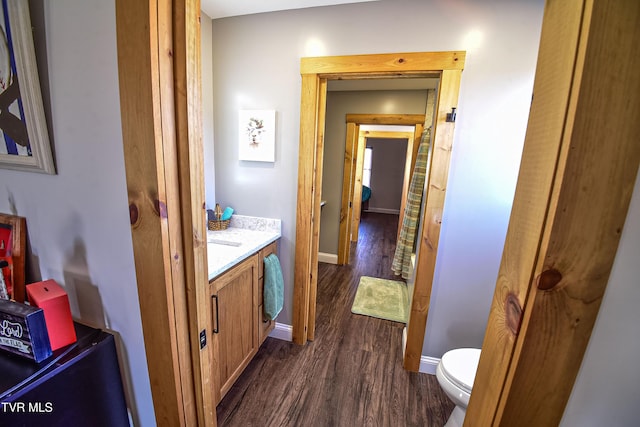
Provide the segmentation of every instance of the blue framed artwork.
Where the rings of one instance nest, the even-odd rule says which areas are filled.
[[[43,107],[32,36],[28,0],[1,0],[0,29],[0,168],[55,174],[55,171]]]

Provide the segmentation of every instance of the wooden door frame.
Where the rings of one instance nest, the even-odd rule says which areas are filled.
[[[640,30],[633,18],[640,13],[640,3],[609,0],[547,2],[545,7],[533,98],[516,192],[502,259],[474,388],[480,391],[471,395],[465,426],[559,425],[572,391],[608,282],[640,164],[640,146],[636,138],[640,131],[640,85],[636,73],[640,63]]]
[[[415,281],[423,285],[415,289],[410,315],[404,364],[405,368],[418,371],[437,252],[438,242],[452,146],[454,123],[446,121],[446,114],[457,106],[460,79],[465,60],[465,52],[426,52],[419,53],[383,54],[305,58],[301,59],[302,82],[298,182],[298,204],[296,222],[296,245],[293,302],[293,342],[303,344],[312,338],[315,327],[315,298],[317,283],[317,261],[320,207],[322,163],[317,161],[319,154],[323,149],[324,116],[326,109],[326,81],[336,79],[439,77],[439,83],[432,137],[434,142],[431,173],[432,183],[427,192],[427,202],[425,212],[429,214],[423,228]]]
[[[360,129],[358,139],[358,149],[356,153],[356,158],[355,179],[353,180],[352,197],[350,206],[352,207],[352,217],[350,229],[351,242],[357,242],[359,235],[359,227],[361,218],[362,200],[362,181],[364,170],[364,156],[367,140],[371,138],[384,139],[395,139],[406,140],[406,145],[405,166],[403,170],[403,174],[405,178],[410,174],[411,163],[416,130],[415,125],[413,131],[400,132],[398,131],[372,131]],[[401,212],[404,205],[405,199],[409,186],[409,181],[403,178],[403,185],[401,191]]]
[[[209,344],[201,348],[199,331],[210,332],[206,239],[202,134],[201,128],[200,19],[200,0],[150,0],[146,2],[116,0],[117,45],[123,139],[132,238],[141,318],[156,421],[158,425],[187,426],[191,425],[216,426],[213,389],[217,381],[216,353]]]
[[[358,229],[359,218],[356,225],[352,225],[352,212],[355,205],[354,201],[359,199],[353,193],[355,184],[351,185],[357,175],[355,166],[360,162],[354,152],[360,151],[354,148],[361,135],[360,126],[365,125],[400,126],[414,126],[413,138],[409,142],[403,180],[403,190],[400,211],[398,230],[398,237],[400,232],[408,190],[416,159],[418,149],[424,125],[428,127],[432,126],[435,104],[435,90],[428,90],[426,112],[425,116],[418,114],[346,114],[347,129],[346,133],[340,217],[339,240],[337,265],[349,264],[350,241],[351,229]],[[390,133],[385,130],[380,133]]]
[[[340,209],[340,225],[338,233],[338,265],[349,264],[349,251],[351,238],[353,203],[354,197],[353,193],[356,174],[356,166],[358,162],[357,148],[360,135],[360,125],[408,126],[413,126],[417,130],[413,133],[418,133],[417,126],[421,129],[425,117],[421,114],[346,114],[347,129],[345,140],[345,148]],[[415,157],[419,141],[414,136],[413,143],[414,152],[410,166],[411,172],[415,164]],[[402,206],[406,201],[405,194],[403,194]],[[405,169],[405,182],[407,178]],[[404,209],[400,208],[401,214]]]
[[[364,139],[371,137],[408,139],[407,161],[405,167],[405,182],[407,178],[407,167],[411,168],[416,162],[411,163],[416,130],[412,133],[403,132],[410,135],[402,136],[400,132],[380,131],[361,131],[359,126],[368,124],[372,121],[380,122],[384,119],[390,122],[406,122],[411,119],[418,120],[424,120],[423,115],[377,115],[347,114],[347,129],[345,143],[345,147],[339,228],[337,265],[349,264],[350,250],[350,242],[357,241],[357,231],[360,221],[359,210],[361,206],[361,192],[356,195],[357,181],[362,179],[363,169],[363,153],[365,148]],[[421,124],[403,125],[415,127]],[[403,183],[403,188],[408,188],[408,184]],[[403,205],[405,201],[405,195],[403,190]]]
[[[357,143],[359,138],[359,124],[356,122],[351,122],[347,121],[343,173],[343,179],[341,197],[341,204],[339,222],[338,242],[337,265],[344,265],[349,263],[350,253],[350,238],[352,218],[352,206],[350,202],[352,199],[353,187],[352,183],[355,179]]]

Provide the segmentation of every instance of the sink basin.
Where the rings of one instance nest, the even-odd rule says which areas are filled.
[[[242,242],[230,240],[218,239],[208,239],[208,243],[212,243],[221,245],[232,246],[236,247],[241,246]]]

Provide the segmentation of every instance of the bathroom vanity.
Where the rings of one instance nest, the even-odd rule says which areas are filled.
[[[219,384],[215,385],[216,405],[222,399],[255,355],[259,348],[275,325],[275,321],[263,319],[264,257],[277,252],[277,244],[280,237],[280,220],[238,216],[234,215],[231,220],[230,227],[224,231],[207,231],[209,278],[209,293],[211,297],[211,313],[212,339],[217,340],[219,376]]]

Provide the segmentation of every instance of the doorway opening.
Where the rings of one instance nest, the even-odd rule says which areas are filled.
[[[385,138],[407,140],[406,146],[399,211],[398,228],[397,236],[399,236],[405,208],[410,181],[412,176],[421,136],[425,126],[430,127],[433,119],[433,107],[435,103],[435,90],[429,90],[426,95],[426,113],[421,114],[393,115],[368,115],[350,114],[346,116],[347,125],[342,186],[342,196],[340,210],[337,265],[349,264],[349,255],[351,243],[358,241],[358,233],[362,208],[362,180],[364,173],[364,151],[367,144],[367,140],[375,138]]]
[[[420,240],[419,256],[416,260],[415,281],[421,285],[414,287],[407,331],[407,342],[404,355],[404,368],[418,372],[436,258],[452,146],[454,123],[447,120],[447,114],[456,108],[461,74],[464,64],[465,52],[432,52],[422,53],[388,54],[335,57],[303,58],[301,62],[302,86],[298,180],[298,206],[296,218],[296,244],[293,313],[293,341],[301,345],[314,338],[318,253],[323,165],[326,110],[327,84],[329,80],[432,77],[439,79],[432,132],[432,149],[431,166],[424,210],[426,220],[423,225]]]

